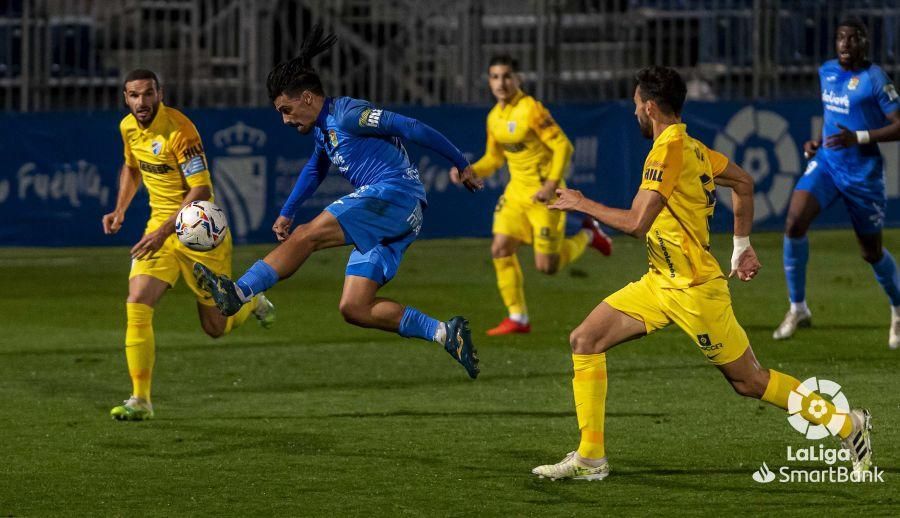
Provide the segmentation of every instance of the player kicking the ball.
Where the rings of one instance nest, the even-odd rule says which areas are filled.
[[[482,187],[460,151],[441,134],[421,122],[372,106],[368,102],[345,97],[326,97],[319,76],[310,63],[312,58],[332,46],[337,39],[332,35],[323,38],[321,26],[316,26],[305,40],[299,57],[280,64],[269,74],[267,85],[270,97],[286,124],[294,127],[302,134],[314,133],[315,148],[311,158],[303,169],[273,228],[281,244],[234,282],[198,263],[194,271],[200,283],[211,291],[218,306],[226,316],[239,312],[244,304],[282,279],[290,277],[314,251],[352,244],[339,310],[349,324],[395,332],[403,336],[438,342],[475,379],[479,373],[478,360],[467,321],[461,316],[442,322],[408,306],[377,296],[378,290],[395,276],[404,253],[420,232],[426,203],[425,191],[400,139],[404,139],[437,151],[462,172],[462,180],[471,191]],[[332,163],[354,187],[354,192],[337,200],[311,221],[290,231],[296,210],[316,189],[324,179]]]
[[[199,287],[190,273],[193,263],[202,260],[217,272],[230,275],[232,248],[230,232],[218,247],[206,252],[191,250],[180,242],[175,234],[175,221],[180,208],[193,201],[213,199],[213,188],[200,136],[191,121],[180,112],[162,104],[163,93],[156,74],[149,70],[138,69],[129,73],[124,80],[124,96],[130,112],[120,123],[125,162],[120,175],[116,209],[101,219],[105,234],[115,234],[123,225],[126,212],[142,182],[147,187],[151,212],[143,237],[131,250],[132,261],[126,307],[127,324],[125,342],[126,359],[133,386],[132,397],[110,411],[112,417],[119,420],[144,420],[154,417],[150,394],[152,373],[155,361],[155,341],[152,321],[155,306],[168,289],[174,286],[183,273],[188,287],[196,294],[201,327],[213,339],[228,334],[253,314],[265,328],[274,324],[274,307],[260,292],[243,310],[227,318],[216,309],[209,294]]]
[[[894,258],[883,245],[882,232],[886,203],[883,162],[877,143],[900,140],[900,101],[895,87],[881,68],[867,61],[868,39],[866,27],[858,19],[846,19],[838,25],[836,37],[837,59],[826,62],[818,69],[824,113],[823,133],[826,137],[823,147],[822,139],[807,141],[804,147],[805,156],[810,159],[806,172],[796,185],[789,208],[783,246],[783,265],[789,292],[790,309],[773,334],[774,339],[789,339],[799,327],[808,327],[811,323],[811,312],[806,302],[806,270],[809,254],[808,229],[818,214],[840,198],[847,208],[864,260],[870,264],[877,280],[887,295],[892,307],[892,314],[888,345],[892,349],[900,348],[900,277]]]
[[[798,379],[771,369],[763,369],[757,361],[746,334],[734,317],[726,279],[710,249],[708,218],[712,216],[716,200],[715,185],[732,188],[734,204],[734,249],[730,275],[749,282],[761,267],[749,240],[753,214],[753,182],[749,175],[726,158],[688,135],[680,116],[686,93],[685,83],[674,69],[652,66],[637,73],[634,96],[635,112],[642,134],[654,142],[644,165],[642,183],[630,209],[614,209],[588,199],[576,190],[561,189],[552,208],[581,212],[632,236],[646,239],[651,270],[646,275],[606,298],[570,335],[574,368],[573,387],[576,413],[581,435],[579,447],[558,463],[534,468],[533,474],[552,479],[600,480],[610,472],[605,449],[604,424],[607,387],[606,351],[621,343],[649,334],[674,322],[691,337],[710,362],[716,365],[738,394],[762,400],[786,410],[790,393],[800,385]],[[853,409],[837,433],[852,456],[854,472],[871,468],[870,421],[868,410]],[[814,392],[807,395],[801,408],[810,409],[809,400],[822,399],[827,411],[816,416],[804,410],[802,415],[810,422],[827,425],[836,410],[832,404]]]

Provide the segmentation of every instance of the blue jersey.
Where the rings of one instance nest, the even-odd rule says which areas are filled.
[[[424,188],[403,144],[402,138],[437,151],[462,171],[469,163],[459,150],[438,132],[417,120],[375,107],[366,101],[346,97],[326,98],[314,128],[315,149],[307,165],[303,168],[291,194],[281,211],[281,215],[292,218],[302,202],[311,195],[323,180],[331,164],[357,189],[378,184],[390,188],[383,191],[385,196],[396,194],[414,196],[424,203],[426,199]]]
[[[819,69],[821,94],[824,110],[823,139],[840,132],[839,124],[852,131],[870,130],[883,127],[891,123],[885,116],[900,109],[897,91],[883,70],[875,64],[870,64],[865,68],[854,71],[843,69],[836,59],[825,62]],[[873,161],[880,161],[880,154],[877,144],[871,143],[840,149],[833,149],[822,146],[816,154],[816,159],[826,161],[837,174],[860,180],[872,179],[859,176],[883,175],[881,171],[873,171]]]

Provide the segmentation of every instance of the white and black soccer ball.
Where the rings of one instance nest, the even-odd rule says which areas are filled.
[[[214,249],[224,240],[228,230],[228,224],[226,216],[223,210],[213,203],[208,201],[194,201],[182,208],[177,216],[175,224],[175,232],[182,244],[196,251],[206,251]]]

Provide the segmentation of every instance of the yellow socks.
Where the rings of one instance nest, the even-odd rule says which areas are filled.
[[[762,400],[787,411],[789,394],[801,385],[800,380],[769,368],[770,380],[762,399]],[[804,398],[803,410],[799,413],[808,421],[814,424],[827,425],[836,410],[832,404],[814,392]],[[807,401],[814,398],[821,399],[824,403],[826,412],[818,417],[808,412],[809,405]],[[852,420],[848,418],[844,422],[839,434],[842,439],[849,436],[852,430]]]
[[[527,308],[525,303],[524,286],[524,277],[516,254],[506,257],[494,258],[493,261],[496,272],[498,287],[505,306],[506,306],[510,315],[527,315]]]
[[[226,325],[224,333],[227,335],[233,330],[238,328],[243,324],[256,308],[258,304],[258,297],[254,296],[249,302],[243,305],[237,313],[227,318]]]
[[[580,258],[583,253],[590,242],[591,238],[585,231],[580,231],[573,236],[564,239],[560,252],[560,269]]]
[[[584,355],[576,354],[572,355],[574,367],[573,388],[578,425],[581,432],[581,438],[578,453],[582,458],[597,459],[605,457],[604,438],[605,405],[607,390],[607,377],[605,353]]]
[[[127,325],[125,341],[125,351],[129,371],[133,384],[133,395],[150,402],[150,395],[152,372],[155,360],[155,342],[152,324],[153,308],[144,304],[136,303],[126,303]]]

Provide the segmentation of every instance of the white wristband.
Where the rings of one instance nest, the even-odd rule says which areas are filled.
[[[865,130],[861,131],[856,131],[856,137],[859,144],[867,144],[871,141],[869,132]]]
[[[732,270],[737,270],[739,265],[739,259],[744,252],[751,247],[749,236],[733,236],[733,253],[731,261],[731,266]]]

